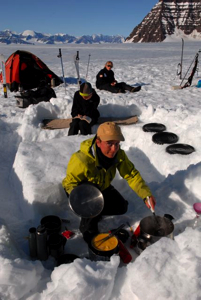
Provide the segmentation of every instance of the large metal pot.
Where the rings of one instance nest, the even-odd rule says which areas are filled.
[[[173,233],[174,229],[174,225],[172,221],[173,217],[170,215],[164,215],[163,217],[159,216],[150,216],[146,217],[140,221],[140,234],[138,238],[137,249],[138,247],[139,252],[141,252],[146,249],[146,247],[154,243],[163,237],[167,237],[173,239],[174,239],[174,235]]]

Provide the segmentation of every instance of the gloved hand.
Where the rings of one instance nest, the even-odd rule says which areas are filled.
[[[156,204],[156,203],[155,199],[153,195],[151,195],[150,197],[149,195],[149,200],[148,202],[148,197],[144,199],[144,201],[146,205],[148,208],[153,210],[153,212]]]

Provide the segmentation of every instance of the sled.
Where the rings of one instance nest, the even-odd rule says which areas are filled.
[[[71,121],[72,123],[72,118],[67,118],[69,119],[44,119],[42,122],[43,125],[42,126],[43,129],[52,129],[50,130],[69,128],[70,126]],[[119,125],[130,125],[134,124],[138,122],[138,117],[136,116],[132,116],[128,117],[100,117],[98,120],[97,124],[101,124],[105,122],[111,121],[114,122]]]
[[[182,87],[180,86],[172,86],[172,90],[182,89]]]

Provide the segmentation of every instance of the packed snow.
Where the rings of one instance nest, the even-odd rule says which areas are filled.
[[[0,174],[1,178],[0,185],[1,195],[0,208],[0,300],[48,300],[52,299],[85,300],[126,300],[201,299],[201,225],[193,226],[196,214],[192,204],[201,202],[200,190],[201,182],[201,133],[200,110],[201,105],[200,88],[195,87],[201,76],[201,70],[195,73],[192,86],[184,89],[172,89],[172,86],[179,86],[181,81],[177,75],[177,66],[181,59],[181,41],[175,43],[104,45],[67,45],[62,48],[66,88],[62,85],[54,88],[57,96],[48,102],[42,102],[24,109],[17,107],[15,93],[8,92],[8,98],[4,98],[2,84],[0,86]],[[73,213],[69,206],[68,200],[61,185],[70,156],[79,149],[81,141],[93,136],[99,126],[95,125],[91,136],[68,136],[68,129],[46,130],[42,128],[42,119],[70,118],[73,96],[78,87],[76,73],[73,58],[78,50],[80,54],[80,74],[83,81],[87,79],[95,87],[96,75],[108,59],[113,61],[116,79],[134,86],[141,85],[142,89],[137,93],[115,94],[97,90],[100,97],[99,109],[101,116],[123,117],[138,114],[139,121],[135,124],[121,127],[125,140],[121,145],[151,189],[156,199],[155,213],[159,216],[170,213],[174,218],[174,240],[164,237],[148,247],[140,254],[130,247],[130,238],[125,244],[134,259],[128,264],[124,264],[118,255],[113,255],[109,261],[90,261],[88,248],[78,229],[80,218]],[[42,217],[47,215],[55,215],[69,221],[62,224],[62,231],[66,227],[76,234],[66,242],[64,252],[79,256],[73,263],[58,265],[51,255],[46,261],[34,260],[30,259],[28,242],[29,228],[38,226]],[[142,219],[152,214],[139,197],[132,191],[124,180],[117,174],[113,184],[129,202],[128,212],[121,216],[104,217],[99,224],[99,231],[106,232],[128,222],[134,231]],[[190,144],[196,151],[188,155],[166,153],[167,144],[159,145],[152,141],[153,132],[144,132],[142,128],[146,123],[164,123],[168,132],[175,133],[179,138],[179,143]],[[53,72],[62,77],[62,69],[57,46],[43,46],[1,45],[1,53],[7,58],[17,50],[27,50],[38,56]],[[184,46],[183,75],[189,76],[193,66],[187,71],[200,47],[199,42],[186,42]],[[89,55],[90,59],[88,74],[86,78]],[[132,235],[130,228],[127,224],[125,228]]]

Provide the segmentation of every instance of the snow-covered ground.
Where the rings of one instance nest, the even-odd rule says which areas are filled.
[[[63,85],[55,88],[57,98],[47,103],[43,103],[23,109],[17,107],[14,93],[8,92],[8,99],[4,98],[2,85],[0,85],[0,230],[0,300],[48,300],[52,299],[85,300],[126,300],[201,299],[201,227],[192,228],[195,212],[192,205],[201,201],[200,191],[201,181],[201,133],[200,110],[201,104],[200,89],[195,86],[201,77],[201,69],[195,76],[191,87],[181,90],[173,90],[172,86],[179,85],[180,81],[176,73],[181,54],[181,42],[176,43],[104,45],[67,45],[62,48],[66,84],[66,91]],[[89,55],[91,55],[87,80],[95,87],[95,76],[108,59],[113,61],[116,79],[132,85],[143,85],[139,93],[114,94],[97,90],[101,100],[99,108],[101,116],[122,116],[139,115],[139,122],[135,125],[121,126],[125,139],[121,146],[126,152],[150,187],[157,202],[155,209],[157,215],[171,214],[174,218],[174,240],[163,238],[149,247],[138,256],[133,249],[129,248],[130,240],[126,245],[133,257],[132,262],[125,266],[116,255],[108,262],[95,262],[88,259],[88,248],[78,230],[79,218],[70,210],[67,199],[61,185],[70,156],[79,149],[80,142],[87,138],[86,136],[68,136],[68,129],[54,130],[45,130],[41,128],[42,119],[65,118],[70,117],[73,96],[77,88],[77,77],[73,59],[76,51],[80,51],[80,75],[85,80]],[[73,253],[80,257],[70,264],[63,264],[58,267],[51,256],[44,262],[30,259],[27,239],[29,228],[38,226],[42,217],[50,214],[56,215],[69,220],[68,228],[77,234],[65,244],[65,253]],[[100,223],[99,229],[102,233],[129,221],[134,230],[143,218],[152,214],[118,174],[112,183],[129,202],[128,212],[122,216],[104,218]],[[180,142],[192,145],[197,150],[189,155],[171,155],[166,152],[167,145],[158,145],[152,142],[152,134],[142,131],[143,124],[155,122],[164,124],[169,132],[177,134]],[[1,45],[0,51],[6,58],[15,51],[24,49],[33,53],[45,62],[52,71],[61,77],[62,71],[57,46],[38,46]],[[187,71],[200,47],[200,42],[186,42],[184,49],[183,76]],[[98,126],[93,126],[94,135]]]

